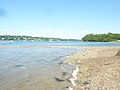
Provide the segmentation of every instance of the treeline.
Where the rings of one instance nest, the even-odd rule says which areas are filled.
[[[18,36],[4,35],[0,35],[0,40],[28,40],[41,41],[79,41],[81,40],[71,39],[65,39],[55,38],[43,37],[39,37],[25,36]]]
[[[83,37],[82,40],[84,41],[97,42],[106,42],[119,41],[120,39],[120,34],[117,34],[109,33],[107,34],[89,34]]]

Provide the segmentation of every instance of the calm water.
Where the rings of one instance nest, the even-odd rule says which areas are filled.
[[[43,41],[38,41],[34,42],[28,41],[14,41],[14,43],[9,43],[9,41],[0,41],[0,46],[54,46],[52,45],[57,46],[120,46],[120,42],[114,42],[116,43],[110,42],[79,42],[81,41],[73,42],[66,42],[62,41],[61,43],[61,41],[57,42],[53,42]]]
[[[66,87],[71,85],[70,82],[64,81],[66,82],[59,82],[55,80],[56,75],[57,76],[60,76],[62,72],[67,72],[71,74],[73,69],[76,67],[69,65],[65,63],[61,64],[59,64],[60,62],[65,60],[65,56],[66,56],[78,51],[85,51],[83,50],[78,49],[62,48],[37,48],[31,47],[33,48],[0,48],[0,90],[64,90],[68,89]],[[17,41],[12,42],[14,43],[10,43],[7,41],[0,41],[0,46],[50,46],[54,45],[55,46],[59,45],[64,46],[120,46],[120,43],[113,43],[103,42],[105,43],[99,42],[94,43],[92,42],[50,42],[43,42]],[[62,66],[64,69],[64,70],[61,68]]]

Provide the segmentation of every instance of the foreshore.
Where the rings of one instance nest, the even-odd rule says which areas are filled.
[[[79,69],[79,72],[77,74],[77,78],[74,82],[76,83],[76,86],[73,85],[73,90],[119,90],[120,88],[120,56],[116,56],[117,53],[120,49],[120,47],[118,46],[109,46],[105,47],[81,47],[87,50],[84,52],[77,52],[71,55],[67,61],[69,63],[71,63],[77,65]]]
[[[97,46],[93,47],[71,46],[0,46],[0,48],[73,48],[82,49],[86,50],[83,52],[76,52],[69,56],[66,62],[73,64],[77,66],[76,70],[73,71],[73,78],[70,79],[70,80],[73,85],[73,86],[70,87],[69,90],[119,90],[120,88],[120,56],[116,56],[117,52],[120,50],[120,46]],[[40,86],[39,89],[41,88]]]

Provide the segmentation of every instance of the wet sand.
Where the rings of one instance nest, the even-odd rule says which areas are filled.
[[[27,77],[22,78],[16,81],[13,81],[13,83],[7,83],[9,84],[5,83],[0,88],[0,90],[66,90],[68,85],[69,85],[70,87],[71,83],[66,81],[62,82],[59,82],[55,80],[55,76],[59,74],[57,72],[53,72],[55,73],[51,75],[53,75],[52,77],[48,72],[49,76],[50,77],[41,76],[39,72],[42,70],[38,70],[38,73],[36,73],[36,71],[29,70],[29,71],[31,74]],[[17,73],[15,78],[19,76],[20,72],[19,72],[17,76]],[[20,73],[22,74],[23,76],[24,74],[23,75],[24,72],[24,71]],[[15,79],[11,79],[11,81],[13,80]],[[2,78],[0,78],[1,80],[2,80]],[[8,78],[7,78],[8,80],[10,79]],[[44,72],[46,71],[45,69]],[[3,81],[4,79],[3,77]]]
[[[116,56],[117,53],[120,49],[120,47],[115,47],[111,46],[113,47],[84,47],[85,50],[86,48],[86,52],[77,52],[70,56],[69,57],[68,62],[77,65],[79,67],[79,71],[77,75],[77,80],[75,80],[76,85],[73,90],[120,90],[120,56]]]

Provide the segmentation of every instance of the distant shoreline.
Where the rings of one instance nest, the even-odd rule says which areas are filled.
[[[80,41],[80,39],[65,39],[52,37],[35,37],[31,36],[19,35],[0,35],[0,40],[22,40],[35,41],[51,41],[49,42],[56,41]]]
[[[101,48],[111,48],[109,47],[114,48],[119,48],[120,46],[0,46],[0,48],[74,48],[85,49],[89,49],[92,48],[90,49]]]

